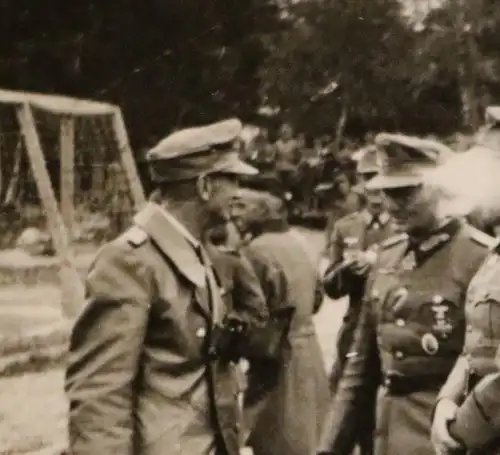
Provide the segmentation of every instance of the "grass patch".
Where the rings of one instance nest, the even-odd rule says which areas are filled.
[[[32,331],[32,333],[14,333],[0,338],[0,374],[2,377],[11,376],[34,372],[39,372],[64,366],[67,360],[70,332],[70,328],[67,324],[56,327],[49,327],[44,330]]]

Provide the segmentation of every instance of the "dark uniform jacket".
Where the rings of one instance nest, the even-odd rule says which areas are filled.
[[[446,384],[439,395],[453,400],[458,404],[462,404],[450,429],[453,435],[469,449],[481,449],[480,453],[500,453],[500,349],[500,246],[497,244],[485,261],[472,281],[467,296],[466,309],[467,327],[463,353],[456,365]]]
[[[236,314],[249,325],[249,330],[254,326],[261,327],[268,321],[269,313],[261,285],[250,261],[239,251],[233,248],[219,247],[208,245],[207,250],[210,258],[215,268],[221,289],[222,296],[228,310]]]
[[[454,220],[418,244],[413,244],[405,234],[384,241],[377,262],[368,280],[366,293],[352,347],[323,429],[318,451],[340,455],[349,453],[357,433],[357,425],[363,417],[361,410],[373,399],[373,378],[382,373],[383,382],[377,397],[377,423],[374,454],[379,455],[432,455],[434,451],[429,440],[432,410],[439,390],[453,366],[462,349],[465,329],[464,318],[464,302],[468,285],[487,253],[490,238],[470,226]]]
[[[364,294],[364,278],[353,275],[343,268],[336,268],[344,259],[344,254],[348,248],[354,248],[365,251],[371,249],[376,254],[378,244],[394,234],[394,226],[388,213],[384,212],[376,219],[366,210],[362,210],[347,215],[339,219],[335,224],[328,240],[327,253],[329,264],[329,279],[324,283],[325,291],[330,298],[337,299],[345,295],[353,296],[359,300]]]
[[[314,455],[318,434],[325,414],[329,396],[326,374],[319,344],[313,321],[313,315],[318,308],[322,297],[321,288],[313,261],[309,260],[304,238],[283,224],[263,223],[264,233],[253,240],[247,248],[254,255],[265,258],[273,264],[277,264],[285,277],[285,289],[286,303],[294,307],[295,311],[284,348],[283,362],[275,374],[276,383],[259,414],[248,443],[257,455],[273,455],[277,454],[298,455]],[[270,371],[264,369],[260,372],[262,380],[269,380]]]
[[[338,221],[345,216],[353,213],[358,212],[362,209],[362,197],[357,191],[352,191],[343,199],[336,200],[330,209],[327,218],[327,223],[325,229],[325,248],[322,255],[328,257],[332,241],[335,239],[334,233],[334,229],[337,222]]]
[[[117,455],[214,454],[235,455],[239,453],[238,429],[237,384],[230,364],[206,355],[212,350],[211,335],[213,328],[222,322],[225,310],[212,268],[204,252],[175,219],[157,205],[151,203],[133,219],[136,225],[99,251],[86,280],[88,304],[74,327],[71,342],[71,358],[67,373],[66,389],[70,404],[70,452],[74,455]]]
[[[348,215],[342,218],[335,224],[329,246],[329,257],[330,265],[325,274],[324,285],[326,294],[333,299],[337,299],[345,295],[349,295],[349,305],[337,338],[336,356],[330,376],[330,389],[334,394],[346,361],[346,357],[350,349],[354,332],[360,313],[362,298],[364,294],[366,277],[352,274],[348,269],[342,267],[346,248],[354,248],[365,251],[370,250],[376,255],[379,243],[394,234],[394,229],[392,221],[388,213],[384,212],[376,219],[365,209]],[[364,411],[363,429],[359,431],[359,442],[362,454],[370,454],[372,450],[372,434],[374,426],[374,410],[367,407]]]

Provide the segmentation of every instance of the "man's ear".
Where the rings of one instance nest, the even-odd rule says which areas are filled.
[[[198,177],[197,182],[197,187],[198,197],[205,202],[209,201],[210,197],[212,193],[212,182],[210,178],[206,175],[202,175]]]

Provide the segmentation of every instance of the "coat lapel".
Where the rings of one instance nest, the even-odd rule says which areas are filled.
[[[162,208],[155,204],[150,203],[134,217],[134,223],[145,231],[150,237],[156,245],[159,250],[164,254],[177,270],[181,274],[195,286],[195,292],[196,300],[205,315],[209,318],[213,317],[210,305],[210,301],[209,288],[207,288],[207,270],[212,267],[207,264],[207,268],[202,264],[195,250],[195,248],[186,238],[179,229],[172,224],[165,215]]]

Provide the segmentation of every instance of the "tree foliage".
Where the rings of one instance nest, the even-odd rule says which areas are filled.
[[[18,0],[14,2],[2,2],[0,9],[0,25],[5,34],[0,46],[0,86],[16,89],[63,93],[106,100],[118,103],[123,107],[135,143],[145,143],[153,136],[164,135],[171,128],[237,114],[245,116],[255,111],[260,102],[258,91],[260,82],[256,74],[266,53],[260,36],[277,28],[278,8],[266,0],[193,0],[180,2],[155,0],[76,1],[50,0]]]
[[[13,89],[63,93],[115,102],[122,106],[135,145],[143,145],[177,127],[235,115],[250,120],[262,104],[279,107],[281,119],[287,118],[303,130],[313,133],[335,132],[361,136],[367,131],[388,130],[442,134],[476,127],[487,104],[499,102],[500,92],[500,10],[495,0],[444,0],[416,25],[404,15],[401,0],[192,0],[179,2],[160,0],[68,1],[58,0],[18,0],[0,3],[0,25],[4,33],[0,46],[0,86]]]

